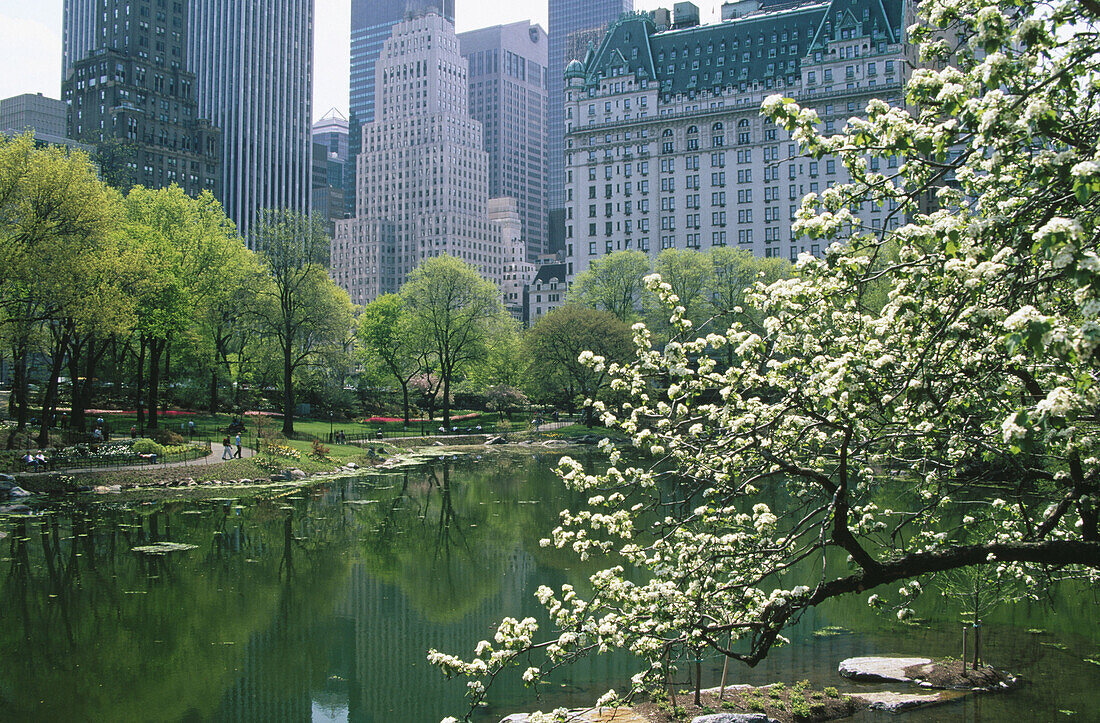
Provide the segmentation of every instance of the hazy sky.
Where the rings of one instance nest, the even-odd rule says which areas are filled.
[[[60,97],[62,0],[0,0],[0,99],[31,91],[56,98]],[[316,0],[315,44],[314,115],[317,119],[334,106],[346,114],[348,102],[350,0]],[[535,2],[508,0],[456,0],[456,24],[459,32],[492,25],[529,19],[546,28],[547,6],[545,0]],[[717,17],[720,0],[711,0],[706,2],[698,2],[705,20]],[[671,7],[673,0],[635,0],[638,8]]]

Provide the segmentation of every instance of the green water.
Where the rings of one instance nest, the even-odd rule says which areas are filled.
[[[446,682],[424,659],[430,647],[466,656],[504,615],[540,615],[532,594],[538,584],[582,586],[592,568],[579,567],[572,555],[538,546],[562,508],[575,503],[551,474],[556,454],[505,453],[439,461],[405,471],[324,484],[275,497],[134,503],[115,497],[60,500],[34,505],[32,515],[0,515],[0,721],[432,721],[464,711],[462,681]],[[1014,692],[904,716],[913,721],[1100,720],[1100,667],[1083,659],[1100,657],[1096,592],[1066,589],[1046,604],[1018,605],[1003,609],[986,627],[988,661],[1022,674],[1030,683]],[[834,670],[843,657],[881,653],[936,655],[958,654],[957,614],[933,598],[918,611],[929,623],[911,628],[869,612],[863,599],[850,598],[811,612],[791,634],[792,642],[755,669],[731,668],[731,682],[797,681],[846,687]],[[481,720],[497,720],[506,712],[589,702],[609,687],[621,688],[634,669],[625,655],[594,658],[561,674],[539,702],[515,678],[501,679]],[[159,556],[132,550],[158,541],[185,543],[196,547]],[[717,684],[721,663],[713,659],[704,666],[705,685]],[[813,637],[813,630],[830,624],[852,631],[828,638]]]

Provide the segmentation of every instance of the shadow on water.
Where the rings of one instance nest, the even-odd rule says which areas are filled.
[[[506,452],[480,458],[440,460],[407,470],[327,483],[279,497],[169,502],[63,501],[27,515],[0,519],[0,610],[0,719],[9,720],[299,721],[303,720],[434,721],[463,709],[463,681],[445,681],[424,659],[429,647],[467,656],[504,615],[543,617],[532,592],[540,585],[572,584],[583,590],[596,562],[581,567],[571,554],[539,546],[539,539],[557,524],[557,510],[577,503],[552,475],[557,456]],[[1016,693],[958,704],[909,720],[955,720],[1056,719],[1060,709],[1076,710],[1083,721],[1099,707],[1100,668],[1083,660],[1100,657],[1100,636],[1094,623],[1095,593],[1082,589],[1068,591],[1046,605],[1017,605],[999,612],[987,625],[987,660],[1021,673],[1031,684]],[[731,667],[731,683],[805,680],[844,688],[834,669],[843,657],[879,653],[957,655],[957,614],[937,599],[918,611],[928,624],[911,628],[874,614],[854,596],[810,612],[792,632],[792,642],[755,669]],[[540,702],[514,676],[504,679],[481,717],[489,721],[506,712],[586,703],[610,687],[622,689],[635,667],[622,655],[595,657],[559,675]],[[711,659],[704,666],[704,684],[718,684],[722,662]],[[133,550],[176,542],[184,548],[154,553]],[[812,634],[827,625],[845,628],[826,638]]]

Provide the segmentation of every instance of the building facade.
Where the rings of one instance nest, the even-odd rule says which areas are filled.
[[[355,167],[361,141],[361,126],[375,120],[375,66],[384,44],[390,38],[394,26],[408,17],[433,12],[443,16],[453,24],[455,19],[454,0],[351,0],[350,11],[349,137],[349,153],[345,187],[347,208],[353,208],[355,201]]]
[[[40,135],[63,137],[67,134],[67,106],[64,101],[46,97],[41,94],[23,94],[0,100],[0,130],[19,132],[31,130]]]
[[[547,214],[547,77],[548,45],[545,30],[526,21],[465,32],[459,35],[460,50],[468,65],[470,115],[483,124],[483,147],[489,154],[489,193],[491,197],[510,197],[515,199],[522,226],[522,238],[526,241],[528,258],[532,260],[545,251]]]
[[[785,131],[761,117],[759,109],[764,98],[778,92],[818,111],[827,133],[839,129],[874,97],[901,104],[910,50],[904,39],[910,11],[906,0],[833,0],[774,3],[745,0],[723,7],[723,22],[700,26],[685,12],[668,28],[667,12],[626,16],[609,30],[596,52],[570,63],[565,72],[566,246],[569,277],[583,272],[592,260],[618,250],[639,249],[654,256],[667,247],[705,249],[729,245],[762,256],[794,259],[801,253],[821,254],[823,248],[791,234],[791,223],[804,196],[847,181],[844,167],[833,159],[806,159]],[[874,228],[902,223],[890,207],[863,203],[861,217]],[[873,159],[870,167],[897,165],[898,159]]]
[[[188,4],[181,2],[154,6],[149,0],[97,0],[93,3],[68,0],[65,7],[66,41],[73,41],[63,51],[67,72],[62,82],[62,98],[66,105],[68,137],[97,146],[101,171],[108,182],[125,190],[131,186],[162,187],[175,183],[193,196],[205,191],[220,193],[221,135],[198,111],[195,75],[187,69]]]
[[[536,275],[528,285],[527,291],[528,305],[528,314],[527,323],[533,325],[542,317],[565,304],[568,292],[569,281],[567,277],[567,263],[548,263],[539,267]]]
[[[408,274],[426,258],[444,254],[456,257],[476,268],[486,279],[501,283],[503,251],[500,233],[488,219],[488,156],[482,148],[482,125],[469,116],[466,61],[461,57],[452,23],[438,14],[431,13],[397,23],[381,52],[376,67],[376,119],[362,128],[362,149],[357,159],[355,218],[337,222],[332,254],[335,279],[359,277],[359,286],[345,286],[355,303],[367,303],[382,293],[395,292]],[[366,261],[353,270],[355,256]],[[374,274],[372,282],[361,278],[366,273]]]
[[[335,108],[313,124],[313,171],[312,212],[325,219],[327,231],[331,237],[335,231],[335,221],[346,217],[345,184],[348,174],[348,121]]]
[[[564,251],[565,170],[564,165],[564,110],[565,106],[564,83],[564,69],[571,59],[584,57],[584,50],[588,43],[598,44],[609,26],[623,14],[633,11],[633,0],[548,0],[548,91],[549,95],[548,114],[548,209],[547,246],[550,252]]]
[[[304,212],[310,210],[312,144],[313,0],[275,0],[265,3],[232,0],[191,0],[170,5],[188,4],[191,16],[186,67],[195,73],[199,114],[222,130],[221,202],[246,239],[265,209],[287,209]]]
[[[522,323],[527,323],[525,297],[526,287],[534,278],[536,267],[529,259],[522,228],[522,221],[517,201],[509,197],[497,197],[489,200],[488,212],[490,221],[498,228],[504,251],[504,256],[501,280],[502,299],[505,307],[514,318]]]

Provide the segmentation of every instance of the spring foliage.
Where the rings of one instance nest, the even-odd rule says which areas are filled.
[[[493,640],[481,642],[470,661],[433,650],[429,658],[447,674],[466,676],[474,705],[505,666],[524,663],[526,682],[537,686],[545,670],[592,651],[625,648],[644,661],[633,689],[659,684],[677,654],[716,651],[753,665],[763,659],[802,612],[839,595],[872,591],[867,602],[907,617],[924,580],[977,565],[1033,594],[1068,577],[1100,582],[1100,438],[1096,433],[1100,290],[1096,216],[1100,201],[1100,3],[1067,1],[928,0],[909,35],[920,47],[923,68],[913,72],[904,109],[874,100],[836,136],[822,136],[816,112],[774,95],[761,108],[809,157],[835,156],[852,180],[804,199],[794,231],[829,243],[825,258],[801,257],[797,275],[757,286],[750,297],[764,321],[755,329],[736,321],[726,332],[698,336],[669,284],[654,274],[645,283],[668,304],[677,335],[659,350],[644,325],[635,325],[636,362],[607,368],[628,404],[600,410],[606,423],[623,429],[652,461],[634,466],[612,450],[611,467],[597,474],[566,458],[560,472],[568,486],[592,492],[586,509],[565,512],[547,544],[609,561],[585,590],[540,588],[553,630],[540,632],[533,620],[505,620]],[[892,202],[902,223],[896,230],[877,230],[860,218],[859,204]],[[905,159],[885,174],[870,170],[875,156]],[[624,563],[641,568],[645,576],[624,575]],[[938,211],[917,205],[933,193]]]

